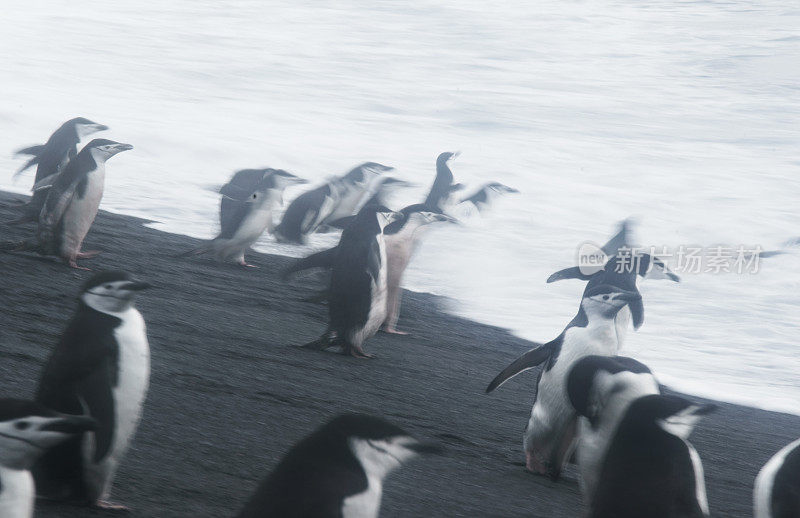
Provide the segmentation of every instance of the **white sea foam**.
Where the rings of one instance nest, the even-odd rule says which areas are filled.
[[[215,234],[218,198],[205,187],[223,183],[235,169],[260,166],[282,167],[315,182],[368,159],[389,165],[418,185],[395,202],[419,201],[433,178],[433,162],[439,151],[463,151],[453,167],[457,180],[471,185],[496,179],[523,191],[502,200],[491,214],[461,227],[441,227],[431,234],[407,274],[407,286],[452,297],[456,313],[506,328],[539,342],[555,336],[575,312],[583,285],[575,280],[545,285],[548,274],[573,264],[577,245],[587,240],[603,242],[620,218],[638,216],[638,242],[648,245],[762,244],[766,249],[800,233],[797,202],[800,198],[799,117],[800,8],[789,0],[656,2],[629,1],[502,3],[452,1],[392,5],[358,0],[336,8],[314,2],[143,2],[124,3],[30,2],[5,11],[2,36],[5,76],[1,83],[0,127],[6,152],[0,156],[0,187],[25,192],[32,181],[30,172],[13,184],[10,175],[23,161],[12,158],[12,149],[40,142],[63,120],[83,115],[113,128],[102,136],[134,144],[135,149],[109,161],[104,209],[158,220],[157,228],[206,238]],[[640,358],[676,388],[762,407],[800,413],[799,288],[798,256],[782,256],[764,262],[758,275],[687,275],[679,285],[660,280],[642,283],[647,323],[629,338],[626,352]],[[296,255],[335,242],[334,235],[315,236],[308,249],[261,242],[261,250]]]

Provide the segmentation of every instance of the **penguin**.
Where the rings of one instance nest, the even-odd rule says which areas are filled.
[[[437,445],[419,441],[397,426],[377,417],[360,414],[344,414],[335,418],[295,445],[262,482],[236,518],[377,518],[380,510],[384,480],[387,475],[409,460],[420,455],[441,453],[441,448]]]
[[[485,392],[489,393],[521,372],[543,364],[543,368],[538,375],[536,395],[528,424],[525,431],[523,445],[526,456],[526,466],[529,471],[549,476],[554,480],[558,479],[562,469],[571,452],[576,430],[577,415],[569,401],[566,388],[566,379],[572,366],[581,358],[591,355],[615,356],[622,346],[615,321],[616,315],[625,305],[639,301],[641,297],[638,292],[624,290],[612,285],[600,285],[588,290],[582,298],[579,312],[556,339],[527,352],[514,361],[491,381]]]
[[[479,212],[483,212],[492,202],[496,196],[512,193],[520,193],[517,189],[504,185],[498,182],[491,182],[482,186],[474,193],[461,199],[459,203],[471,203]]]
[[[16,250],[35,250],[42,254],[60,256],[71,268],[88,269],[77,265],[77,259],[94,257],[99,251],[81,252],[81,245],[96,216],[103,193],[105,173],[105,161],[116,154],[134,147],[105,139],[94,139],[77,154],[57,176],[48,193],[40,215],[36,235],[38,244],[29,241],[18,244]]]
[[[307,348],[322,349],[336,345],[340,346],[343,354],[349,354],[358,358],[369,358],[373,356],[365,353],[362,346],[365,341],[374,335],[386,318],[387,298],[387,271],[386,248],[382,230],[399,216],[384,207],[369,206],[362,209],[356,218],[343,232],[333,260],[329,292],[329,328],[319,339],[302,346]]]
[[[459,183],[453,183],[454,177],[448,163],[459,156],[461,152],[443,152],[437,157],[436,166],[437,173],[432,186],[424,202],[431,210],[442,213],[451,205],[453,194],[464,187]]]
[[[631,402],[640,397],[653,394],[660,394],[660,388],[657,380],[647,366],[631,358],[619,356],[605,356],[591,355],[578,360],[571,369],[567,378],[567,392],[570,402],[580,417],[578,421],[577,462],[581,474],[580,485],[587,505],[597,485],[604,456],[620,422]]]
[[[376,181],[375,188],[366,194],[365,197],[372,193],[370,197],[364,201],[359,202],[358,210],[351,215],[334,220],[329,219],[324,222],[324,225],[330,228],[344,229],[355,217],[358,211],[365,206],[370,205],[389,206],[388,199],[397,189],[413,185],[410,182],[392,177],[386,176],[381,176]]]
[[[638,292],[637,277],[652,279],[668,279],[674,282],[680,282],[680,277],[670,271],[662,260],[654,256],[634,250],[631,244],[631,219],[622,221],[618,232],[600,249],[608,259],[598,271],[587,271],[582,267],[573,267],[555,272],[545,282],[550,283],[565,279],[577,279],[588,281],[584,293],[596,286],[606,284],[619,287],[624,290]],[[620,336],[627,334],[628,325],[632,320],[634,329],[639,329],[644,323],[644,308],[641,298],[622,309],[618,314],[616,320]]]
[[[697,404],[678,396],[662,395],[647,395],[636,399],[629,405],[608,448],[587,517],[592,518],[704,518],[709,516],[702,462],[696,450],[687,439],[697,421],[715,409],[714,405]]]
[[[249,169],[236,172],[231,180],[220,189],[222,196],[220,211],[220,234],[204,246],[181,255],[197,255],[211,250],[219,261],[234,261],[245,267],[255,267],[245,262],[244,252],[258,240],[265,230],[269,232],[273,232],[273,211],[282,204],[282,198],[285,188],[290,185],[307,183],[296,176],[283,170],[269,169]]]
[[[328,182],[299,196],[290,204],[274,232],[275,238],[282,242],[305,244],[308,234],[314,232],[324,221],[332,221],[355,214],[359,203],[379,176],[393,168],[372,162],[367,162],[355,168],[340,178],[335,178]]]
[[[106,126],[81,117],[77,117],[65,122],[52,134],[45,144],[21,149],[15,153],[19,155],[34,155],[13,175],[17,177],[30,166],[37,165],[32,198],[23,207],[24,212],[23,216],[8,223],[15,224],[36,221],[47,197],[47,191],[54,181],[56,177],[71,159],[77,155],[77,146],[82,138],[97,132],[110,129]]]
[[[408,333],[397,330],[396,326],[399,317],[402,292],[401,285],[402,277],[430,224],[437,222],[445,222],[456,223],[455,219],[444,214],[431,211],[426,204],[409,205],[401,210],[399,218],[384,228],[384,238],[386,246],[387,268],[387,312],[381,330],[387,333],[404,335]]]
[[[800,516],[800,438],[782,449],[765,464],[756,477],[754,488],[754,518],[795,518]]]
[[[34,483],[30,470],[38,458],[49,448],[69,439],[79,437],[84,432],[93,430],[96,423],[89,417],[60,414],[31,401],[3,397],[0,401],[0,516],[10,518],[33,518],[35,490]]]
[[[35,398],[37,402],[58,411],[92,416],[97,422],[96,430],[81,440],[71,440],[51,450],[40,459],[33,472],[40,495],[50,499],[71,501],[84,505],[116,509],[122,508],[108,501],[116,470],[126,452],[138,425],[149,384],[150,363],[148,343],[144,318],[134,306],[135,295],[150,285],[136,280],[124,271],[106,271],[94,275],[84,284],[79,297],[78,308],[48,360],[41,376]]]

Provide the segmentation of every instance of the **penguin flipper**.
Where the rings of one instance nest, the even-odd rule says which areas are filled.
[[[34,165],[38,164],[39,160],[39,156],[34,156],[30,159],[17,170],[14,174],[14,178],[18,177],[22,172],[31,167]]]
[[[589,275],[585,274],[581,271],[579,267],[570,267],[572,268],[567,268],[554,273],[549,276],[546,282],[550,283],[565,279],[578,279],[587,281],[591,279],[594,274]]]
[[[541,364],[550,358],[559,339],[560,338],[537,347],[525,353],[507,367],[493,379],[487,387],[485,392],[490,393],[511,378],[524,371],[535,367]]]
[[[628,303],[628,306],[631,314],[631,318],[634,328],[638,330],[643,323],[644,319],[644,308],[643,303],[641,298],[636,300]]]
[[[300,271],[312,268],[331,268],[338,248],[338,245],[332,248],[315,253],[296,261],[293,265],[286,269],[282,276],[284,280],[288,279],[291,274]]]
[[[644,278],[651,279],[668,279],[674,282],[680,282],[679,276],[672,272],[660,258],[644,253],[642,253],[640,258],[637,260],[638,268],[638,275]]]
[[[15,155],[30,155],[37,156],[41,154],[45,147],[45,145],[35,145],[29,147],[20,149],[15,152]]]

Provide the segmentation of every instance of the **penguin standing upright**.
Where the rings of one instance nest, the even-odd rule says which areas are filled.
[[[572,366],[581,358],[591,355],[615,356],[622,345],[616,329],[615,316],[625,305],[639,301],[641,297],[638,292],[626,291],[612,285],[600,285],[588,290],[582,298],[579,312],[556,339],[529,351],[513,362],[492,380],[485,392],[489,393],[514,376],[525,370],[544,364],[538,378],[535,400],[524,436],[523,444],[526,455],[526,468],[532,472],[549,475],[553,480],[558,478],[571,450],[575,436],[577,415],[568,398],[566,380]]]
[[[37,249],[40,253],[59,256],[73,268],[81,268],[76,264],[76,259],[94,257],[98,252],[81,252],[81,245],[96,216],[103,193],[105,173],[105,163],[108,158],[123,151],[132,149],[132,145],[119,143],[105,139],[94,139],[77,154],[57,176],[49,191],[40,215],[37,232],[38,248],[30,243],[24,243],[20,249]]]
[[[26,148],[20,150],[16,153],[34,156],[15,173],[15,177],[22,173],[27,168],[37,164],[32,197],[27,204],[23,205],[24,215],[18,219],[9,223],[13,224],[36,221],[47,197],[48,188],[54,182],[56,177],[77,153],[77,146],[82,138],[97,132],[107,130],[107,126],[99,124],[82,117],[78,117],[63,123],[49,138],[45,144]]]
[[[253,267],[245,261],[244,254],[259,238],[265,230],[273,232],[273,211],[282,204],[283,191],[290,185],[305,183],[305,181],[283,170],[269,169],[250,169],[236,172],[231,180],[220,189],[222,196],[220,208],[220,234],[202,247],[182,255],[195,255],[212,250],[219,261],[234,261],[243,266]]]
[[[453,183],[454,178],[448,163],[459,156],[460,152],[443,152],[437,157],[436,166],[437,173],[431,188],[424,202],[432,211],[444,213],[451,203],[453,194],[464,186],[459,183]]]
[[[261,484],[237,518],[377,518],[381,503],[384,478],[403,463],[420,454],[440,452],[439,446],[420,442],[398,427],[372,415],[346,414],[337,417],[295,445]]]
[[[581,473],[580,484],[586,503],[590,502],[600,476],[604,457],[620,423],[632,401],[642,396],[661,393],[658,382],[647,366],[631,358],[620,356],[603,356],[591,355],[578,360],[571,369],[567,379],[567,392],[572,405],[580,416],[578,423],[577,462]]]
[[[383,233],[384,227],[397,218],[397,214],[377,206],[367,206],[362,209],[354,220],[343,232],[333,260],[329,294],[329,328],[321,338],[304,346],[310,348],[321,349],[336,345],[342,347],[342,352],[360,358],[372,357],[362,349],[363,343],[375,334],[386,317],[387,299],[387,276],[386,251]]]
[[[30,470],[36,461],[47,449],[74,437],[79,438],[81,433],[94,429],[95,421],[89,417],[59,414],[31,401],[4,398],[0,400],[0,516],[7,518],[33,518],[35,492],[34,483]]]
[[[371,161],[356,167],[340,178],[335,178],[320,186],[302,194],[290,203],[280,223],[276,226],[274,234],[278,241],[302,244],[306,242],[306,236],[315,231],[325,221],[331,222],[355,213],[360,202],[379,176],[394,169]]]
[[[133,304],[136,293],[150,286],[146,283],[133,280],[127,272],[110,271],[95,274],[84,284],[79,298],[78,309],[47,362],[39,383],[36,399],[39,403],[62,412],[88,415],[97,420],[97,430],[82,440],[71,440],[53,449],[41,458],[34,471],[38,492],[47,498],[73,501],[92,506],[116,508],[108,499],[116,470],[128,447],[137,428],[149,383],[150,362],[149,349],[144,320]]]
[[[608,448],[587,516],[593,518],[707,518],[709,514],[702,463],[697,452],[687,439],[697,421],[715,409],[715,405],[699,405],[678,396],[648,395],[634,400],[628,407]]]
[[[765,464],[756,477],[754,488],[754,518],[794,518],[800,516],[800,438],[780,450]]]

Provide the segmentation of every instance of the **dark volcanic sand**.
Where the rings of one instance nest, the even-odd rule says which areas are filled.
[[[502,330],[448,315],[440,309],[442,301],[430,295],[406,292],[400,324],[412,336],[402,337],[380,334],[367,342],[365,349],[378,355],[374,360],[359,360],[331,353],[310,352],[292,347],[317,338],[326,325],[326,307],[300,301],[318,286],[310,276],[285,284],[278,275],[291,259],[252,253],[248,258],[258,269],[215,263],[209,258],[176,259],[171,256],[198,246],[198,240],[145,228],[141,220],[102,212],[83,246],[104,251],[98,258],[81,262],[94,270],[122,268],[158,287],[142,294],[137,303],[147,322],[152,356],[151,384],[139,431],[114,483],[113,500],[131,507],[134,517],[223,517],[235,515],[259,481],[297,440],[339,412],[356,411],[382,415],[423,439],[435,439],[447,448],[446,455],[412,462],[388,478],[385,486],[382,517],[579,517],[583,508],[573,469],[558,484],[522,471],[521,435],[529,414],[534,373],[525,373],[490,395],[483,394],[487,382],[530,344]],[[26,253],[0,253],[0,340],[2,396],[32,397],[42,365],[74,310],[76,290],[91,273],[72,270],[60,262]],[[712,516],[751,517],[751,488],[758,469],[775,452],[800,434],[800,418],[722,403],[719,410],[701,423],[691,439],[704,462]],[[37,517],[83,517],[108,515],[75,507],[38,504]],[[21,239],[32,235],[32,226],[12,227],[0,224],[0,241]],[[0,222],[16,216],[15,209],[1,207]],[[22,197],[0,193],[0,203]]]

